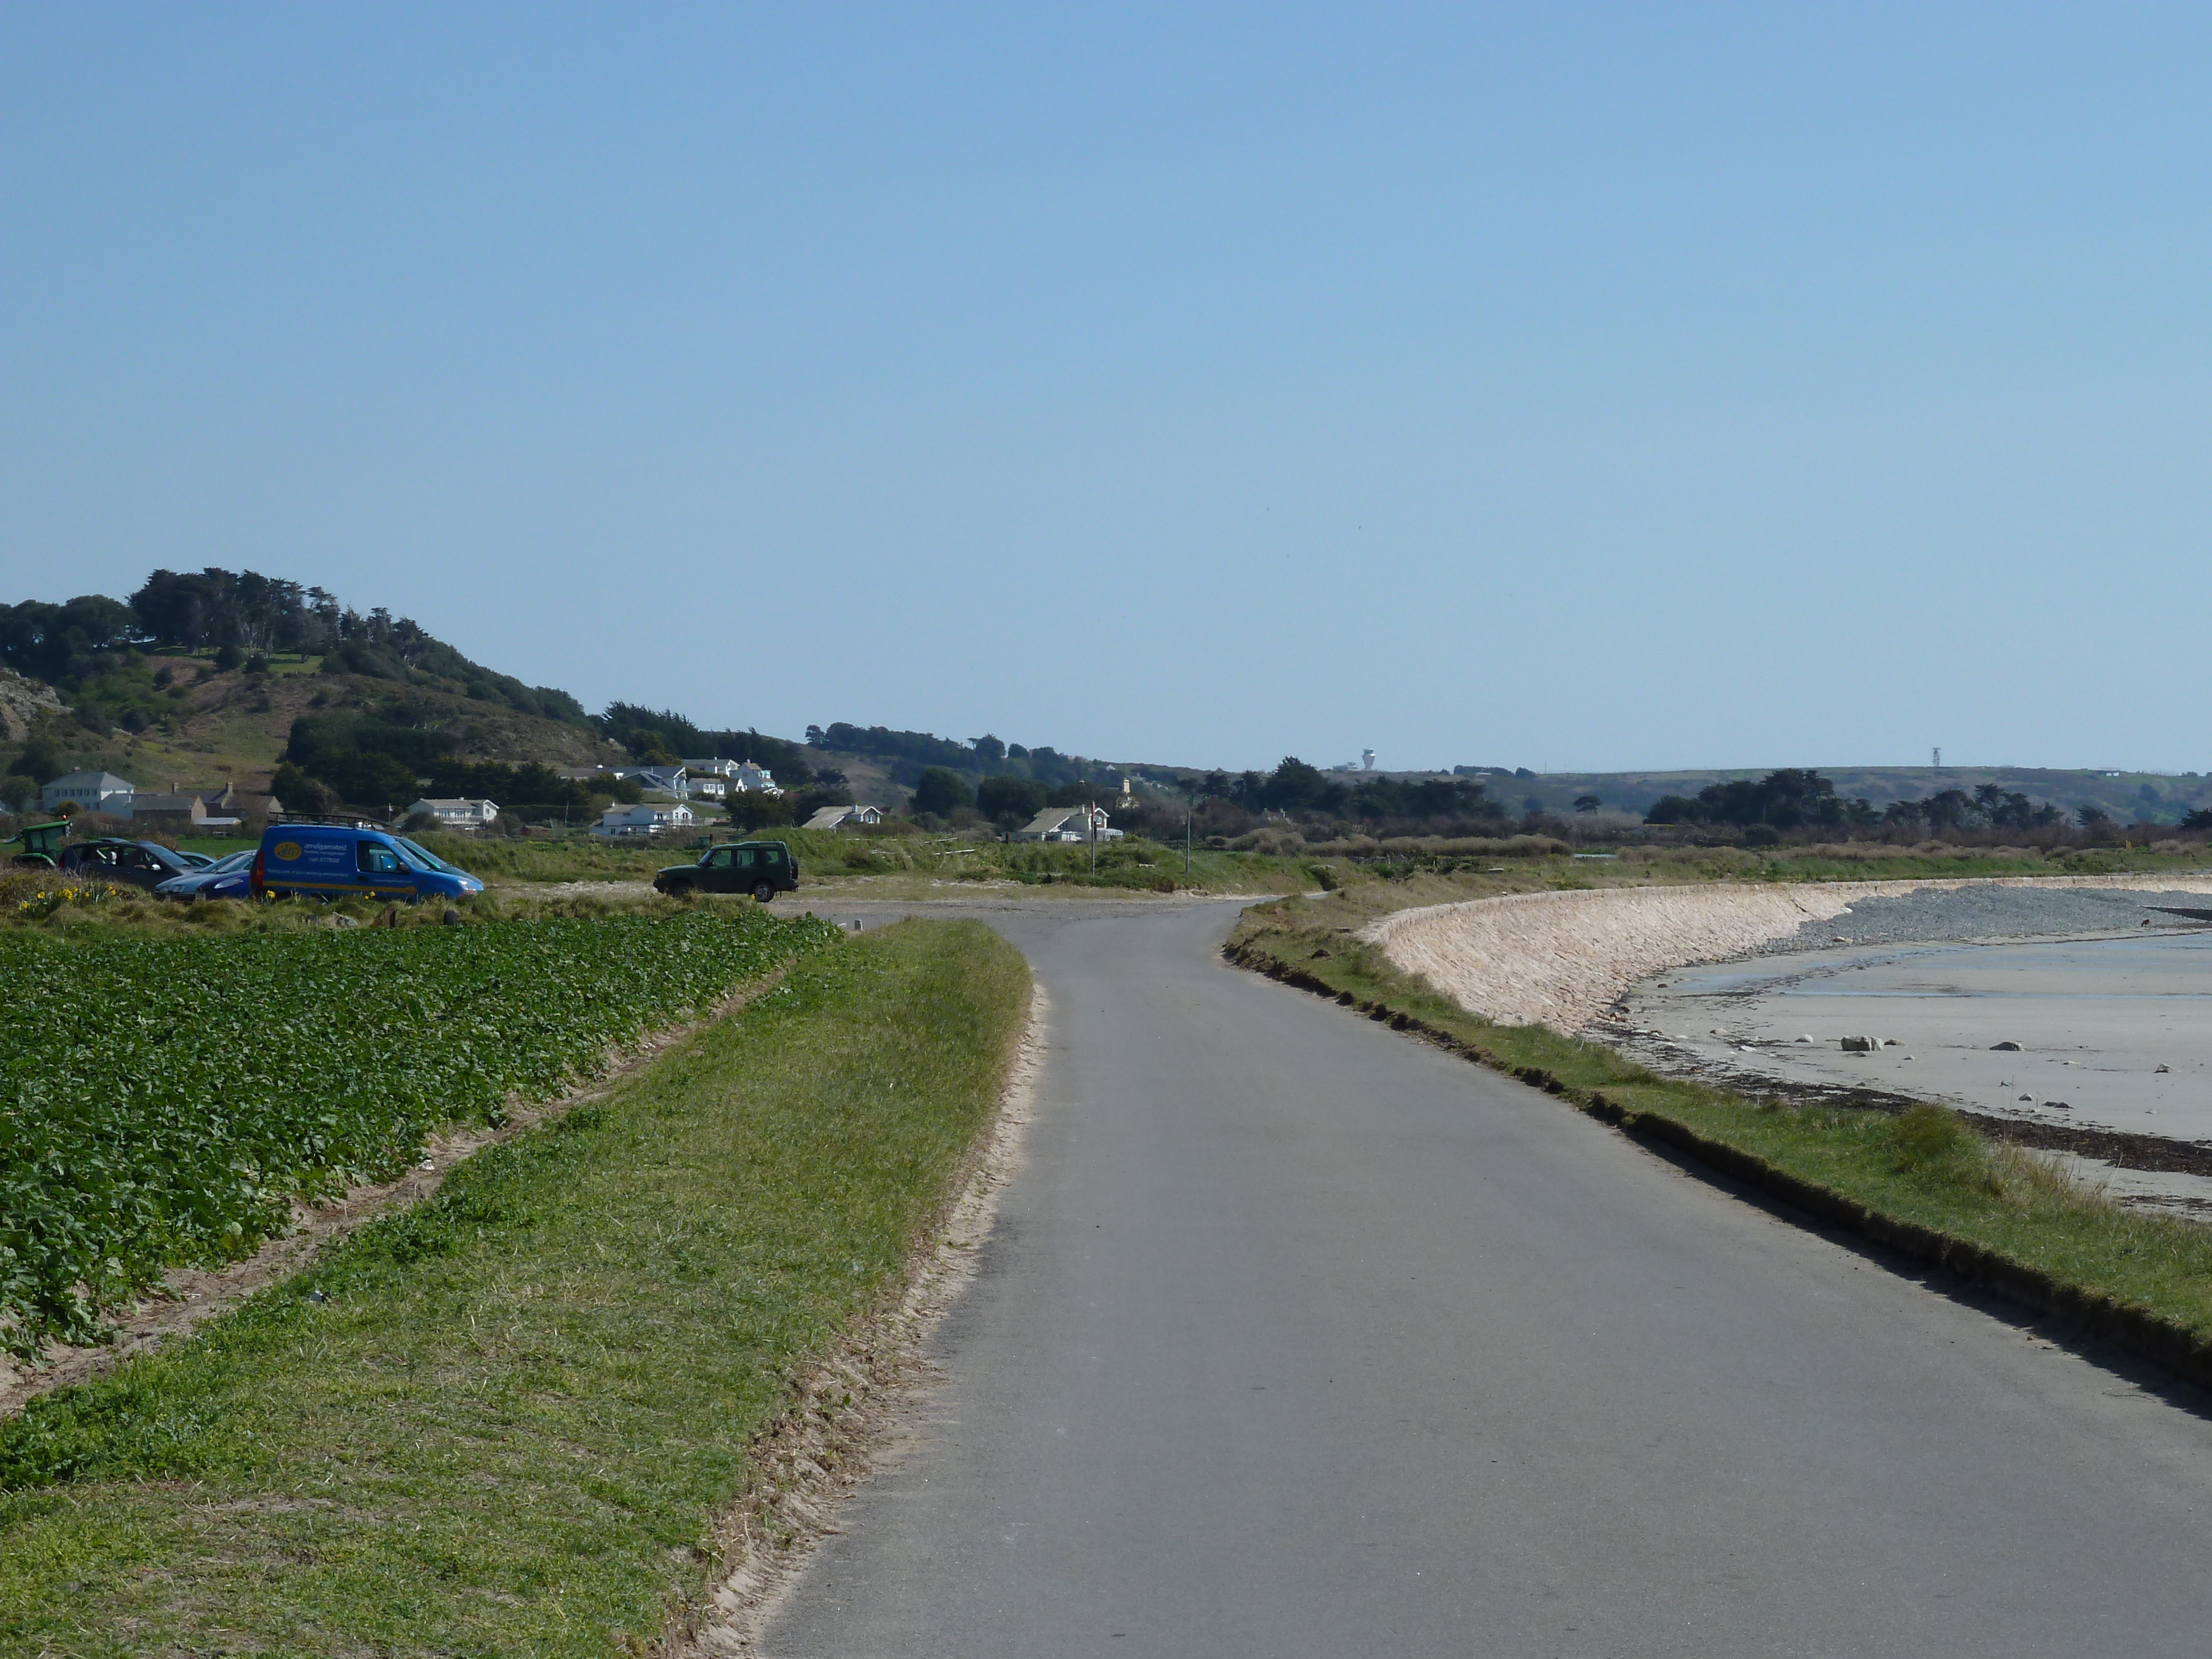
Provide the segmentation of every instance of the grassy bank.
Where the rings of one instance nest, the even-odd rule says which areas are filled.
[[[2212,1228],[2129,1212],[2065,1177],[2049,1162],[2016,1147],[1985,1142],[1954,1113],[1929,1105],[1902,1113],[1793,1106],[1658,1076],[1607,1048],[1535,1025],[1499,1025],[1474,1016],[1340,929],[1336,903],[1293,900],[1248,912],[1230,941],[1233,958],[1401,1027],[1420,1030],[1478,1061],[1512,1073],[1637,1133],[1684,1148],[1763,1187],[1928,1259],[1942,1261],[2039,1304],[2065,1309],[2191,1376],[2212,1375]]]
[[[1683,885],[1723,882],[1771,884],[2144,874],[2202,875],[2212,867],[2205,846],[2081,849],[2047,857],[2033,848],[1967,848],[1935,845],[1915,850],[1863,843],[1756,850],[1722,848],[1631,848],[1605,857],[1577,856],[1540,838],[1527,837],[1489,854],[1469,854],[1462,842],[1388,841],[1346,852],[1310,848],[1304,855],[1318,884],[1333,890],[1334,917],[1356,926],[1396,909],[1530,891]]]
[[[1013,951],[977,924],[907,923],[800,961],[778,990],[678,1048],[605,1099],[460,1166],[433,1202],[356,1233],[307,1274],[104,1382],[46,1397],[0,1434],[0,1646],[10,1653],[604,1656],[640,1651],[713,1577],[707,1517],[742,1487],[749,1439],[784,1406],[787,1377],[890,1281],[989,1113],[1027,1000],[1027,969]]]
[[[1321,885],[1310,859],[1197,848],[1185,872],[1182,848],[1131,838],[1099,848],[1094,869],[1087,845],[1012,843],[948,835],[813,831],[785,827],[763,830],[755,838],[786,842],[799,861],[802,890],[897,890],[893,896],[967,884],[1005,884],[1022,887],[1073,886],[1143,892],[1201,888],[1215,891],[1297,893]],[[441,857],[487,880],[508,888],[575,881],[646,881],[661,868],[696,860],[697,851],[680,843],[641,846],[599,842],[580,835],[543,840],[425,836],[422,842]],[[735,832],[716,828],[714,839],[737,839]]]

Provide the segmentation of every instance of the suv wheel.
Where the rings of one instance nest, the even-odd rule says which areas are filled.
[[[767,881],[762,881],[756,884],[751,890],[752,896],[758,903],[766,904],[771,902],[775,895],[776,890],[774,884]]]

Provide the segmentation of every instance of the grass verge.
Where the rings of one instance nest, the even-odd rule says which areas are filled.
[[[1192,888],[1251,892],[1298,892],[1322,884],[1305,860],[1200,848],[1194,850],[1186,872],[1182,848],[1130,838],[1099,848],[1095,871],[1088,845],[1012,843],[963,836],[808,830],[785,826],[763,830],[751,838],[785,842],[799,861],[802,897],[817,889],[863,890],[886,884],[923,894],[951,884],[981,883],[1085,887],[1162,893]],[[534,884],[599,880],[646,881],[661,868],[696,860],[698,850],[681,844],[640,847],[570,836],[550,841],[425,836],[423,843],[456,865],[512,892]],[[709,826],[713,840],[738,839],[726,826]]]
[[[225,1651],[304,1654],[600,1656],[644,1651],[715,1574],[708,1520],[743,1487],[750,1443],[786,1408],[793,1376],[895,1280],[993,1107],[1028,997],[1021,957],[980,924],[928,922],[885,928],[798,963],[780,988],[696,1036],[600,1102],[460,1166],[431,1203],[362,1230],[302,1275],[101,1382],[46,1395],[0,1435],[0,1646],[11,1652],[105,1656]]]
[[[1435,1041],[1476,1061],[1508,1073],[1641,1138],[1674,1146],[1735,1177],[1914,1256],[1957,1272],[2039,1310],[2064,1315],[2194,1381],[2212,1385],[2212,1228],[2127,1211],[2030,1151],[1984,1139],[1959,1115],[1936,1105],[1916,1106],[1900,1114],[1765,1101],[1655,1073],[1609,1048],[1536,1025],[1498,1025],[1468,1012],[1361,941],[1312,926],[1311,907],[1293,902],[1249,911],[1226,947],[1232,960]]]

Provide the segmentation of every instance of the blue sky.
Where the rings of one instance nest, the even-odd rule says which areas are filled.
[[[1386,765],[1519,764],[1549,769],[1893,763],[2212,767],[2202,704],[2212,578],[2205,10],[2148,7],[76,7],[15,5],[0,27],[0,599],[127,592],[151,567],[250,566],[411,615],[483,662],[532,680],[787,732],[839,718],[1200,765],[1339,761],[1372,744]]]

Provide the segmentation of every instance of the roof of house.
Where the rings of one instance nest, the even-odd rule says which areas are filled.
[[[166,812],[190,813],[196,806],[204,809],[206,804],[204,798],[199,792],[185,792],[176,793],[154,793],[137,792],[133,798],[133,811],[139,814]]]
[[[810,830],[825,830],[836,828],[855,808],[842,805],[831,805],[819,808],[802,827]]]
[[[132,790],[135,787],[128,781],[106,771],[77,771],[52,779],[45,787],[94,788],[105,793]]]
[[[496,803],[487,799],[480,799],[450,798],[422,798],[413,804],[418,807],[426,806],[434,811],[443,809],[455,810],[488,808],[496,811]]]

